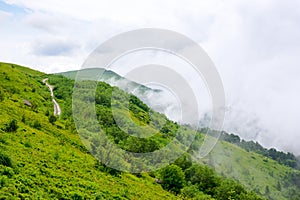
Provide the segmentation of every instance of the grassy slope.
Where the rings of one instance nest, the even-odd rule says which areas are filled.
[[[217,172],[227,177],[237,180],[249,189],[254,189],[254,191],[270,199],[290,199],[290,192],[294,190],[300,190],[294,185],[291,186],[286,183],[289,173],[297,171],[287,166],[281,165],[275,161],[253,152],[249,152],[235,145],[223,141],[219,141],[216,146],[210,154],[205,158],[199,161],[208,164],[214,168]],[[269,187],[270,193],[266,193],[266,187]],[[280,185],[281,187],[277,186]]]
[[[64,126],[62,121],[56,122],[56,126],[49,123],[48,119],[45,115],[46,110],[53,111],[53,106],[50,100],[50,94],[47,88],[40,82],[45,75],[39,72],[27,69],[16,65],[12,68],[10,64],[1,64],[0,66],[1,91],[10,90],[15,90],[15,94],[11,95],[5,91],[5,100],[0,103],[0,126],[6,123],[13,118],[18,119],[19,130],[15,133],[5,133],[1,131],[1,135],[0,150],[11,157],[13,161],[13,168],[0,165],[0,195],[2,198],[11,196],[22,198],[28,197],[33,198],[58,198],[95,197],[101,197],[107,199],[118,199],[122,198],[139,199],[173,199],[177,198],[172,194],[162,189],[160,185],[154,184],[154,179],[145,174],[140,178],[130,174],[123,174],[119,177],[110,175],[97,167],[97,162],[92,155],[86,152],[78,136],[60,128]],[[23,99],[26,99],[37,104],[37,112],[33,112],[31,108],[24,106]],[[41,125],[40,130],[31,127],[36,119]],[[22,112],[26,119],[25,123],[21,123],[22,117]]]
[[[294,190],[300,190],[295,186],[287,184],[287,178],[289,174],[296,171],[296,170],[290,168],[279,164],[273,160],[252,152],[248,152],[241,148],[237,146],[224,141],[219,141],[214,149],[207,158],[198,160],[201,162],[208,164],[214,168],[218,173],[230,178],[237,180],[249,189],[254,189],[258,193],[270,199],[289,199]],[[91,77],[91,73],[87,70],[87,77]],[[73,72],[73,76],[67,76],[74,79],[76,72]],[[268,186],[270,193],[266,192]],[[68,72],[64,74],[65,76]]]
[[[1,175],[0,187],[2,187],[0,194],[5,196],[9,194],[24,196],[28,195],[38,197],[49,198],[53,195],[59,197],[64,195],[70,197],[78,195],[83,196],[93,196],[102,195],[108,198],[119,197],[155,199],[176,198],[175,196],[163,190],[159,185],[153,184],[154,180],[147,175],[140,178],[130,174],[123,174],[119,177],[112,176],[97,167],[97,162],[85,149],[78,136],[60,128],[65,126],[64,121],[60,120],[55,125],[51,125],[45,115],[46,110],[53,111],[53,107],[48,89],[40,82],[45,75],[39,72],[16,66],[12,69],[11,65],[0,64],[0,90],[16,90],[15,94],[11,95],[5,91],[5,100],[0,103],[0,127],[12,118],[17,119],[20,127],[16,133],[1,133],[0,147],[13,159],[15,167],[11,169],[0,165],[0,169],[3,173],[10,170],[12,175]],[[284,188],[285,176],[293,170],[255,153],[248,152],[234,145],[221,141],[208,157],[199,161],[212,165],[221,174],[228,177],[232,177],[238,180],[249,189],[253,189],[264,195],[267,185],[271,193],[265,195],[272,199],[288,199],[288,189]],[[38,113],[23,105],[23,99],[27,99],[38,105]],[[42,129],[38,130],[30,126],[36,120],[40,121]],[[24,113],[26,120],[25,124],[21,122],[22,117],[19,113]],[[277,187],[279,182],[282,187],[280,192]],[[290,190],[295,186],[289,186]]]

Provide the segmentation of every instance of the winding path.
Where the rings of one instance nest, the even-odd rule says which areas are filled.
[[[54,96],[53,91],[54,86],[50,85],[47,81],[48,81],[48,78],[44,78],[46,79],[43,79],[43,84],[44,82],[49,89],[51,94],[53,105],[54,103],[54,115],[60,115],[61,113],[61,109],[59,105],[56,101]]]

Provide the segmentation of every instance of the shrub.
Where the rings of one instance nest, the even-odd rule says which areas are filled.
[[[185,180],[184,173],[180,167],[176,165],[172,164],[162,169],[160,173],[161,178],[163,182],[162,181],[162,186],[164,189],[172,191],[176,193],[179,193],[181,188],[183,188]]]
[[[219,181],[216,175],[212,169],[206,166],[197,164],[195,164],[193,165],[185,171],[186,179],[186,181],[190,181],[192,184],[197,185],[198,189],[208,194],[213,194],[213,188],[215,188],[219,183]]]
[[[27,142],[25,142],[24,146],[28,148],[31,148],[32,147],[31,143]]]
[[[221,200],[234,199],[241,199],[238,197],[247,191],[239,184],[231,180],[225,180],[221,182],[220,186],[216,188],[215,195],[214,197],[217,199]]]
[[[53,156],[53,157],[55,160],[59,160],[59,156],[60,157],[58,152],[55,152]]]
[[[26,119],[25,115],[22,115],[22,117],[21,121],[24,123],[26,123]]]
[[[197,186],[193,185],[189,185],[191,186],[185,186],[181,191],[181,193],[184,197],[189,198],[196,200],[212,200],[213,198],[209,195],[205,194],[202,192],[198,190]]]
[[[16,119],[12,119],[6,127],[6,132],[15,132],[18,128],[18,124]]]
[[[49,110],[46,110],[45,115],[45,116],[49,116],[50,114]]]
[[[1,152],[0,153],[0,164],[8,167],[12,167],[13,165],[12,166],[12,161],[10,157],[7,155]]]
[[[0,89],[0,102],[4,100],[4,94]]]
[[[31,126],[34,128],[39,129],[41,128],[41,125],[39,121],[37,120],[35,120]]]
[[[55,122],[56,122],[57,118],[52,114],[48,117],[48,121],[52,124]]]
[[[14,173],[13,169],[9,167],[5,167],[2,171],[2,173],[1,174],[6,176],[10,178],[11,177],[15,174]]]
[[[174,163],[175,165],[179,166],[182,170],[186,170],[188,168],[192,166],[192,159],[190,155],[191,154],[186,153],[184,154],[177,159]]]
[[[6,187],[7,181],[8,178],[4,176],[2,176],[0,180],[0,188],[4,187],[5,185]]]

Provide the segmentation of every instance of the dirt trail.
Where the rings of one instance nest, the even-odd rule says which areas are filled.
[[[49,89],[51,94],[53,105],[54,103],[54,115],[60,115],[61,113],[61,109],[59,105],[56,101],[54,96],[53,91],[54,86],[51,85],[47,82],[48,78],[44,78],[46,79],[43,79],[43,84],[44,82]]]

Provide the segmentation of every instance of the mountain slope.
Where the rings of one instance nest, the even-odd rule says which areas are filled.
[[[146,92],[160,92],[160,90],[153,89],[129,80],[123,77],[112,71],[103,69],[104,68],[88,68],[86,69],[78,70],[59,73],[58,74],[74,80],[76,79],[101,81],[105,82],[113,86],[116,86],[128,92],[130,92],[138,88],[138,93],[142,94]],[[80,71],[80,77],[76,76]],[[102,74],[101,78],[98,74]]]
[[[106,172],[105,170],[93,156],[89,154],[81,142],[77,134],[71,132],[68,126],[68,121],[58,119],[54,124],[49,123],[47,113],[53,113],[53,107],[49,90],[41,81],[47,76],[42,73],[15,65],[0,63],[0,88],[2,99],[0,103],[0,121],[1,127],[0,148],[1,152],[0,159],[2,162],[5,157],[13,163],[7,166],[0,164],[0,194],[1,198],[8,198],[12,197],[24,199],[26,198],[35,199],[80,199],[84,198],[113,199],[120,199],[124,198],[137,199],[174,199],[178,197],[162,189],[161,186],[154,183],[154,179],[147,175],[143,175],[139,178],[133,175],[124,173],[117,175],[112,175]],[[4,131],[6,126],[12,119],[16,119],[18,127],[17,132],[8,132]],[[34,106],[25,106],[23,100],[29,100]]]
[[[85,139],[81,140],[78,135],[72,117],[72,93],[75,82],[58,75],[48,75],[15,65],[0,63],[0,70],[0,112],[0,137],[0,171],[1,177],[0,184],[2,197],[13,196],[21,198],[72,199],[93,198],[104,199],[168,199],[183,198],[182,196],[198,199],[226,199],[230,198],[241,199],[259,199],[255,194],[246,192],[238,183],[242,183],[249,191],[253,190],[269,199],[299,199],[298,171],[282,165],[255,153],[248,152],[237,146],[220,140],[209,156],[203,159],[197,159],[197,151],[203,141],[203,134],[198,133],[189,151],[195,160],[193,163],[184,157],[174,162],[176,166],[172,165],[159,171],[134,175],[127,173],[120,173],[101,164],[89,153],[94,147],[85,144],[95,145],[95,143],[88,143],[93,137],[91,132],[87,134]],[[107,118],[99,118],[99,123],[104,126],[110,139],[123,149],[135,152],[148,152],[161,148],[174,138],[174,134],[180,126],[170,121],[164,116],[151,110],[137,98],[107,84],[99,82],[95,101],[97,114]],[[116,92],[118,98],[129,99],[129,113],[124,112],[126,107],[123,101],[117,100],[113,102],[118,106],[118,114],[128,128],[132,128],[134,134],[159,132],[149,139],[136,139],[119,130],[110,110],[112,91]],[[49,90],[42,81],[45,78],[49,78],[49,83],[55,87],[53,92],[62,109],[62,115],[54,121],[50,120],[53,107]],[[167,184],[170,176],[179,173],[170,180],[172,184],[180,177],[181,171],[186,175],[183,185],[174,185],[175,189]],[[212,166],[219,173],[219,177],[207,167],[195,165],[195,161]],[[200,179],[205,176],[214,184],[209,186],[207,182]],[[164,180],[162,185],[156,184],[154,177]],[[131,120],[137,124],[150,126],[135,127],[128,121]],[[190,134],[191,130],[186,126],[183,136]],[[222,177],[223,176],[238,180],[233,182]],[[30,101],[31,106],[26,105],[24,100]],[[173,172],[167,176],[163,176],[171,170]],[[169,193],[167,189],[179,194]],[[151,112],[151,120],[148,116]]]
[[[169,118],[173,120],[178,119],[179,107],[173,102],[177,102],[174,96],[169,93],[163,89],[153,89],[135,82],[127,79],[110,70],[105,70],[102,68],[88,68],[86,69],[78,70],[59,73],[59,75],[62,75],[73,80],[87,80],[102,81],[107,83],[111,85],[111,86],[115,86],[123,90],[136,96],[144,102],[150,107],[156,111],[165,114]],[[76,74],[80,72],[80,77]],[[100,73],[103,76],[99,77]]]
[[[270,199],[290,199],[299,197],[299,187],[298,182],[291,181],[292,177],[299,178],[299,172],[288,167],[282,165],[272,160],[253,152],[248,152],[237,146],[220,140],[214,149],[207,158],[201,159],[197,159],[197,149],[201,145],[202,139],[195,141],[191,150],[193,156],[197,162],[207,164],[213,167],[218,173],[230,178],[232,178],[240,182],[249,189],[254,189],[258,193]],[[60,82],[57,81],[52,83],[54,84]],[[58,95],[61,91],[56,91]]]

